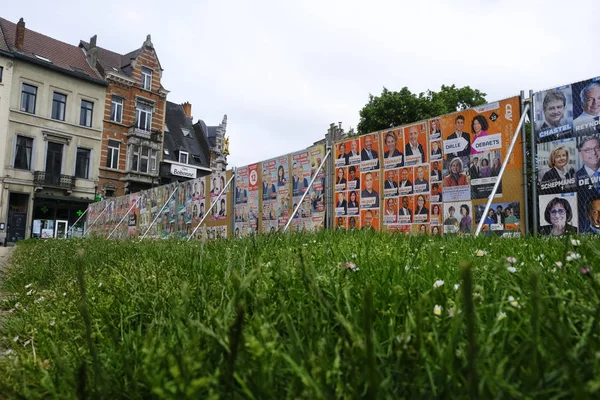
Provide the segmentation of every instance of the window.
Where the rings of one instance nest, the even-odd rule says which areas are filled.
[[[89,172],[90,156],[91,150],[82,148],[77,148],[76,160],[75,173],[76,178],[89,179]]]
[[[0,66],[0,82],[2,82],[3,68],[4,67]]]
[[[37,87],[24,83],[23,82],[22,88],[21,107],[21,111],[33,114],[35,113],[36,100],[37,94]]]
[[[157,167],[157,157],[158,151],[156,150],[151,150],[150,163],[150,170],[152,171],[156,171]]]
[[[81,103],[80,121],[80,125],[90,127],[92,126],[93,107],[93,103],[89,101],[85,100],[82,100]]]
[[[17,136],[16,148],[14,164],[14,168],[21,169],[30,170],[31,166],[31,162],[33,142],[33,138],[30,138],[21,136]]]
[[[105,165],[109,168],[118,169],[119,156],[120,146],[120,142],[113,140],[108,140],[108,141],[107,164]]]
[[[46,57],[36,54],[33,55],[38,59],[46,62],[51,63],[51,60]]]
[[[112,96],[111,105],[110,116],[110,120],[113,121],[120,123],[122,122],[123,104],[123,99],[119,97],[115,96]]]
[[[47,148],[46,161],[46,169],[45,167],[46,176],[55,177],[59,177],[62,172],[62,163],[63,149],[64,145],[62,143],[48,142]]]
[[[179,162],[182,163],[187,164],[188,162],[188,153],[186,152],[180,151],[179,154]]]
[[[152,70],[148,68],[144,67],[143,66],[141,70],[142,72],[142,88],[146,90],[151,90],[152,82]]]
[[[53,96],[52,111],[52,119],[64,121],[65,120],[66,100],[67,96],[58,92],[54,92]]]
[[[139,162],[139,146],[135,145],[133,145],[131,155],[132,153],[131,164],[131,170],[136,171],[138,170]]]
[[[148,173],[156,170],[157,164],[157,150],[153,150],[146,146],[132,145],[131,147],[130,170],[142,173]]]
[[[152,111],[153,107],[151,105],[141,101],[138,101],[136,105],[136,126],[140,129],[147,130],[145,131],[150,131],[151,129]]]

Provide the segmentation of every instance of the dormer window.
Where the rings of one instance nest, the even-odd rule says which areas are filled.
[[[189,154],[187,152],[181,151],[179,153],[179,163],[187,164],[188,162],[188,158]]]
[[[153,71],[151,69],[144,67],[142,67],[142,88],[146,90],[150,91],[152,86],[152,75]]]

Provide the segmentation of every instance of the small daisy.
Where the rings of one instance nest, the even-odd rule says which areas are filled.
[[[100,288],[104,285],[103,284],[101,281],[98,285],[98,288]]]
[[[19,340],[19,336],[17,336],[13,338],[13,342],[15,342],[15,343]]]
[[[504,319],[505,317],[506,319],[506,313],[502,312],[499,312],[497,316],[497,320],[499,321]]]
[[[555,265],[560,268],[561,268],[563,267],[563,263],[559,261],[558,261],[554,263],[556,264]]]
[[[580,240],[576,239],[571,239],[571,244],[575,247],[579,246],[581,244]]]
[[[433,312],[435,315],[440,316],[441,316],[443,310],[441,306],[436,304],[434,307]]]
[[[513,296],[509,296],[508,299],[512,307],[518,308],[520,307],[518,302]]]
[[[459,287],[460,289],[460,284],[457,283],[456,285],[455,283],[453,287],[454,291],[458,291]]]
[[[354,263],[350,262],[346,262],[345,265],[346,268],[354,272],[360,271],[359,270],[359,268]]]
[[[34,289],[30,289],[27,293],[27,296],[30,296],[34,294],[35,292],[35,290]]]
[[[479,249],[476,251],[476,255],[479,257],[482,257],[488,254],[487,251],[486,251]]]
[[[25,288],[26,289],[27,289],[31,288],[32,284],[33,283],[30,283],[26,285]]]
[[[518,270],[514,267],[512,266],[508,266],[510,267],[507,267],[507,269],[510,273],[514,273]]]
[[[517,259],[514,257],[508,257],[507,256],[506,261],[509,263],[513,264],[517,262]]]
[[[444,285],[444,281],[442,280],[436,280],[433,285],[433,288],[437,288],[442,286]]]
[[[353,253],[351,256],[352,259],[356,259],[357,257],[357,255]]]

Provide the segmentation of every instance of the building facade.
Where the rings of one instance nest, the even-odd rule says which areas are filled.
[[[168,91],[161,86],[161,79],[163,71],[149,34],[141,47],[127,54],[121,54],[96,46],[96,35],[88,42],[81,41],[79,45],[86,55],[89,66],[97,70],[108,83],[105,99],[105,112],[102,117],[104,123],[99,171],[99,192],[104,197],[119,196],[151,188],[160,184],[159,169],[163,147],[163,130],[165,119],[165,105]]]
[[[163,160],[160,164],[160,170],[161,184],[184,181],[208,175],[212,172],[210,165],[210,149],[207,138],[202,134],[195,131],[191,112],[192,106],[189,102],[178,104],[167,101],[166,106],[166,112],[163,147]]]
[[[0,126],[6,126],[0,133],[2,144],[1,169],[0,222],[6,221],[6,233],[9,242],[31,237],[64,237],[71,226],[95,199],[102,145],[102,121],[105,111],[106,83],[98,72],[89,66],[83,53],[79,48],[56,40],[26,28],[22,19],[16,24],[0,18],[0,50],[7,54],[0,61],[3,71],[0,102]],[[6,103],[7,87],[10,95]]]
[[[227,128],[227,115],[224,115],[221,123],[217,126],[207,126],[203,120],[198,120],[194,127],[199,137],[202,135],[207,139],[210,150],[210,166],[213,171],[225,171],[227,167],[227,157],[229,154],[229,147],[228,138],[226,138]]]

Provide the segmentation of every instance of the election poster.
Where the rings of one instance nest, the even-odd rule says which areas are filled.
[[[598,234],[600,230],[600,222],[597,207],[600,203],[600,76],[543,91],[534,94],[534,125],[536,142],[537,178],[539,202],[539,233],[546,235],[555,235],[574,232]],[[551,203],[555,210],[544,209],[543,205]],[[560,212],[561,207],[566,210]]]
[[[233,176],[233,170],[214,172],[205,178],[210,182],[209,191],[205,200],[206,207],[206,213],[211,206],[210,218],[206,218],[203,224],[207,226],[206,230],[207,234],[206,238],[210,240],[216,238],[226,238],[229,232],[228,228],[233,223],[232,219],[233,217],[230,212],[229,205],[234,205],[235,188],[232,186],[233,180],[228,187],[227,184]]]
[[[520,235],[521,227],[521,214],[520,203],[516,202],[504,202],[502,203],[492,203],[486,215],[483,215],[485,210],[485,204],[477,205],[475,211],[475,218],[476,224],[479,224],[482,217],[484,220],[482,230],[482,234],[486,234],[492,236],[511,237]]]
[[[249,170],[248,166],[244,166],[236,169],[234,196],[234,237],[239,238],[248,235],[250,231],[249,226],[249,205],[250,200],[249,185]]]

